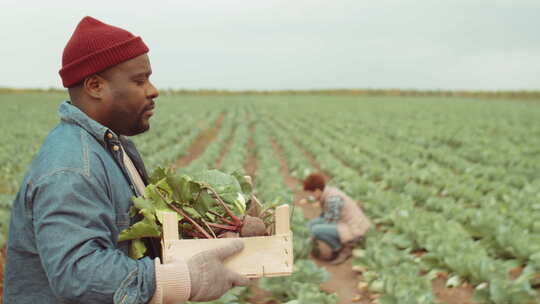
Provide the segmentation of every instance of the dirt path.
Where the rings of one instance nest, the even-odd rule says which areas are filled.
[[[472,286],[468,284],[458,286],[454,288],[447,288],[446,286],[447,276],[442,274],[438,277],[432,281],[433,294],[437,300],[441,303],[454,304],[475,304],[472,300],[474,292],[474,290]]]
[[[184,156],[177,160],[171,167],[175,169],[186,166],[192,161],[197,158],[203,153],[207,146],[218,134],[224,119],[224,114],[221,114],[215,122],[213,127],[210,127],[205,130],[201,131],[199,135],[194,141]]]
[[[332,265],[325,261],[319,260],[312,258],[319,267],[324,267],[330,274],[330,280],[320,285],[322,290],[329,292],[336,292],[338,299],[338,304],[353,303],[371,303],[367,299],[367,295],[361,295],[357,288],[360,276],[352,270],[351,258],[339,265]],[[293,177],[289,175],[289,170],[281,147],[273,140],[272,143],[274,150],[280,161],[281,171],[286,183],[294,192],[294,196],[295,204],[301,207],[306,218],[311,219],[317,217],[320,213],[320,208],[313,204],[299,204],[302,198],[307,197],[307,193],[301,189],[301,182]],[[354,301],[360,298],[365,300]]]
[[[215,164],[215,168],[217,168],[219,169],[221,165],[221,163],[225,156],[228,152],[230,148],[232,142],[233,136],[234,138],[235,131],[233,130],[225,141],[223,145],[223,147],[218,158],[216,160]]]

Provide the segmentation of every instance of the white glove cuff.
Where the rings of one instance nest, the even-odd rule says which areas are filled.
[[[156,290],[150,304],[174,304],[186,302],[190,296],[191,288],[190,273],[186,261],[178,259],[168,264],[161,264],[160,258],[155,258],[155,265]]]

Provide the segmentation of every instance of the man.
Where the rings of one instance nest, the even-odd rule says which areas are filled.
[[[136,37],[126,30],[103,23],[91,17],[86,17],[81,20],[64,50],[60,75],[71,99],[60,106],[60,124],[51,131],[27,172],[12,209],[4,284],[4,303],[176,303],[188,300],[203,301],[217,299],[233,286],[247,285],[248,279],[224,267],[223,259],[242,250],[243,243],[239,242],[211,251],[206,251],[187,260],[176,259],[173,263],[162,265],[157,257],[134,260],[128,257],[128,242],[118,242],[118,233],[131,224],[128,213],[133,195],[141,195],[148,178],[142,160],[133,143],[125,137],[142,133],[149,129],[158,92],[148,79],[152,72],[147,54],[148,48],[140,37]],[[154,247],[153,256],[159,256]]]
[[[322,241],[332,248],[331,264],[340,264],[347,260],[352,254],[352,250],[354,246],[368,230],[371,224],[369,220],[363,213],[357,203],[344,193],[336,188],[327,186],[323,175],[319,173],[313,173],[305,178],[303,185],[304,190],[311,192],[315,200],[320,201],[322,211],[320,216],[310,221],[309,225],[314,239]]]

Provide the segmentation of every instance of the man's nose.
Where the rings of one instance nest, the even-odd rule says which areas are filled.
[[[159,92],[155,86],[150,82],[150,87],[148,93],[148,97],[153,99],[158,97],[159,96]]]

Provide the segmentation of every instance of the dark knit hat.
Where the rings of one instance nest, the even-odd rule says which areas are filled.
[[[146,53],[150,50],[139,36],[135,36],[131,33],[123,29],[106,24],[96,19],[87,16],[82,19],[77,26],[73,34],[65,47],[62,58],[62,67],[59,72],[65,88],[75,85],[89,76],[125,61]]]

